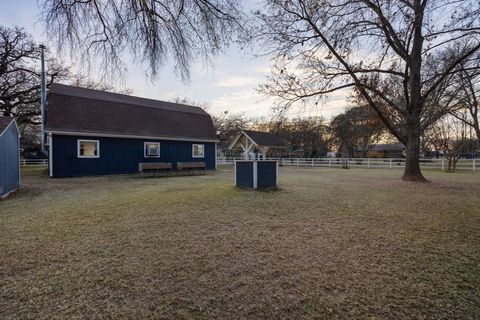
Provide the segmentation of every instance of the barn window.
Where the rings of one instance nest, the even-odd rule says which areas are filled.
[[[195,158],[204,158],[204,144],[193,144],[192,149],[192,157]]]
[[[78,140],[78,149],[77,154],[78,158],[99,158],[100,150],[99,141],[97,140]]]
[[[144,145],[144,155],[146,158],[155,157],[157,158],[160,157],[160,143],[154,142],[145,142]]]

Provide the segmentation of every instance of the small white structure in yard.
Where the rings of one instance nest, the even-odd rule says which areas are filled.
[[[279,154],[285,151],[288,147],[279,137],[271,133],[248,130],[242,130],[232,142],[229,147],[229,150],[241,152],[245,160],[258,159],[266,159],[269,152],[271,156],[279,156]]]
[[[12,192],[16,191],[20,187],[19,153],[20,147],[18,126],[13,118],[0,116],[0,198],[6,197]]]

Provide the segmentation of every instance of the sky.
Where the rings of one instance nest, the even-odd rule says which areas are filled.
[[[275,103],[272,99],[257,92],[256,88],[265,82],[271,67],[271,61],[269,57],[255,57],[255,49],[242,50],[236,47],[232,47],[213,59],[213,66],[207,68],[201,64],[192,65],[191,78],[188,83],[183,82],[168,63],[160,71],[157,78],[153,83],[145,74],[143,67],[127,57],[128,72],[125,81],[125,87],[133,90],[133,95],[160,100],[171,100],[175,98],[186,98],[190,101],[209,105],[208,111],[214,114],[218,114],[228,111],[228,113],[244,113],[248,118],[261,117],[270,117]],[[10,27],[19,26],[24,28],[31,33],[36,41],[48,45],[47,39],[43,25],[39,20],[40,11],[37,4],[37,0],[0,0],[0,24]],[[301,107],[293,108],[286,113],[288,117],[302,117],[318,115],[322,115],[327,119],[345,110],[347,103],[347,92],[339,92],[330,97],[325,103],[316,107]],[[255,7],[255,0],[248,0],[245,5],[251,8]],[[95,74],[90,71],[90,77],[95,78]]]

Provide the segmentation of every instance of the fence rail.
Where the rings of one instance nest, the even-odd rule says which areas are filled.
[[[383,168],[393,169],[398,168],[403,169],[405,165],[405,158],[350,158],[348,159],[334,158],[269,158],[266,160],[278,160],[281,166],[314,167],[318,167],[341,168],[344,164],[346,162],[349,168],[368,168],[366,169]],[[448,163],[447,159],[438,159],[421,159],[420,162],[421,168],[435,169],[444,171],[447,169]],[[476,172],[480,164],[480,159],[459,159],[455,169],[464,171],[464,170]],[[233,165],[235,160],[243,160],[243,158],[223,157],[218,157],[217,160],[219,165]]]
[[[347,159],[335,158],[269,158],[266,160],[278,160],[282,166],[313,167],[318,167],[341,168]],[[371,169],[378,168],[384,168],[393,169],[398,168],[403,169],[405,164],[405,159],[401,158],[348,158],[348,167],[353,168],[367,168]],[[448,164],[446,159],[421,159],[420,164],[422,168],[435,169],[445,171],[447,168]],[[480,163],[480,159],[460,159],[457,163],[456,169],[476,172],[479,171]],[[20,159],[20,166],[48,166],[48,159]],[[219,165],[233,165],[235,160],[243,160],[243,158],[223,157],[218,157],[217,161]]]
[[[48,159],[20,159],[20,166],[48,166]]]

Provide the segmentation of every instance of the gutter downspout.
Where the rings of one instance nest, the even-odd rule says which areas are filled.
[[[41,124],[41,142],[42,150],[45,150],[45,119],[46,113],[45,115],[46,95],[46,90],[45,69],[45,63],[44,52],[46,47],[44,45],[40,45],[41,55],[41,79],[40,98]]]

